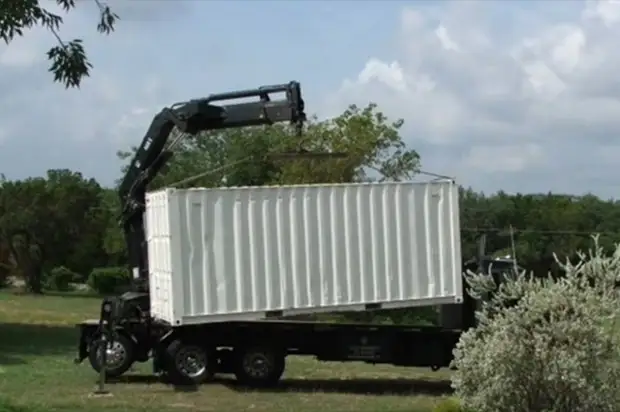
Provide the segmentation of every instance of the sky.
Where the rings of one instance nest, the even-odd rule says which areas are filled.
[[[349,104],[365,105],[374,101],[387,116],[406,120],[401,133],[406,143],[420,153],[423,170],[455,177],[458,183],[480,191],[590,193],[606,198],[620,198],[620,138],[620,48],[620,1],[466,1],[309,1],[111,0],[107,2],[121,18],[114,33],[107,37],[96,32],[98,12],[93,1],[78,2],[78,8],[66,15],[60,35],[63,39],[82,38],[94,68],[79,90],[53,83],[45,53],[57,40],[44,30],[33,29],[7,46],[0,45],[0,172],[10,179],[39,175],[52,168],[72,168],[109,186],[121,174],[116,152],[140,143],[154,114],[173,103],[220,92],[298,80],[302,85],[307,111],[323,118],[339,115]],[[52,11],[58,10],[52,0],[41,0]]]

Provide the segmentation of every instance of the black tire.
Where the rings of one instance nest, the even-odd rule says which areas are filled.
[[[234,374],[239,382],[243,385],[251,387],[271,387],[276,385],[280,379],[285,369],[285,354],[283,351],[265,346],[253,347],[236,349]]]
[[[165,356],[165,370],[168,379],[172,384],[191,385],[196,385],[204,383],[212,379],[214,375],[216,358],[206,349],[201,346],[183,342],[179,339],[170,343],[166,349]]]
[[[113,341],[107,341],[108,351],[106,357],[106,377],[113,378],[119,377],[130,369],[134,362],[135,345],[133,341],[125,336],[117,334]],[[100,373],[101,367],[101,357],[100,349],[103,342],[96,337],[90,344],[89,349],[89,354],[88,358],[92,368],[98,373]]]

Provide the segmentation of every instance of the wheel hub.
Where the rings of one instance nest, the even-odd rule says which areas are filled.
[[[188,377],[193,378],[197,377],[203,374],[207,367],[207,361],[205,353],[199,348],[188,347],[180,350],[175,358],[175,362],[178,370]]]
[[[268,376],[270,372],[271,368],[271,361],[268,356],[262,353],[253,353],[245,356],[243,366],[245,370],[248,375],[254,378],[264,378]]]
[[[119,366],[125,361],[127,356],[127,352],[125,348],[121,343],[116,341],[107,342],[106,353],[106,366],[109,368],[114,368]],[[97,351],[97,358],[100,364],[101,362],[101,355],[100,351]]]

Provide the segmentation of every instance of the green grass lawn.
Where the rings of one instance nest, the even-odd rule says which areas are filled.
[[[224,378],[191,391],[182,391],[160,383],[149,375],[150,364],[141,365],[129,373],[124,382],[107,385],[113,396],[104,398],[93,398],[90,394],[95,387],[97,375],[91,370],[87,360],[77,367],[72,361],[75,356],[78,334],[75,324],[85,318],[97,318],[99,307],[99,299],[74,296],[20,296],[3,292],[0,296],[0,397],[17,406],[36,410],[67,411],[150,411],[209,411],[220,412],[245,410],[258,412],[311,411],[355,412],[428,411],[449,392],[448,372],[368,365],[361,363],[321,363],[309,358],[289,357],[284,378],[279,387],[268,391],[248,391],[237,387],[233,378]]]

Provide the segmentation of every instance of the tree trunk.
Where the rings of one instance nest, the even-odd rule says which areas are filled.
[[[35,269],[34,265],[28,265],[30,266],[25,277],[26,285],[28,292],[35,294],[41,294],[43,293],[41,272]]]
[[[18,270],[22,273],[27,291],[34,294],[43,294],[42,281],[42,261],[40,251],[40,247],[33,242],[31,236],[25,232],[14,235],[10,246],[13,257]],[[21,235],[22,239],[16,237]]]

